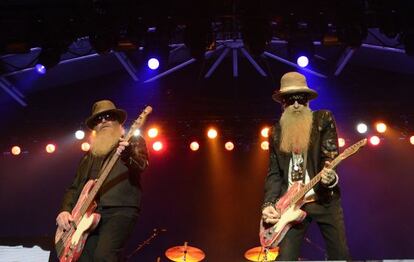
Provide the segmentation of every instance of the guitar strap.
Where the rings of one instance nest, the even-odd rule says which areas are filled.
[[[305,181],[307,169],[306,170],[307,166],[307,150],[304,154],[303,159],[304,157],[303,167],[303,171],[304,173],[302,179],[303,184],[305,184]]]

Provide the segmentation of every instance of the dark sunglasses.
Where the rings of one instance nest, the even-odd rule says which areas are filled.
[[[93,124],[95,126],[102,122],[103,120],[108,121],[116,121],[118,119],[116,115],[111,113],[106,113],[108,114],[103,114],[98,116],[94,119]]]
[[[284,97],[282,100],[282,101],[285,106],[289,106],[294,104],[296,100],[299,103],[297,104],[306,105],[308,101],[308,95],[306,94],[292,94],[294,95],[289,95]]]

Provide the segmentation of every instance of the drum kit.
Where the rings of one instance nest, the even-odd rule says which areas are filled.
[[[195,247],[189,246],[186,241],[183,246],[175,246],[168,249],[165,252],[166,257],[172,261],[179,262],[197,262],[202,261],[205,257],[205,253],[200,249]],[[260,246],[249,249],[244,254],[245,258],[250,261],[261,262],[267,262],[274,261],[278,254],[278,248],[266,249]]]

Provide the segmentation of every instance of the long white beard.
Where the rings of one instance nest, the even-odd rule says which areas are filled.
[[[115,146],[115,145],[119,143],[119,139],[121,136],[123,132],[122,126],[119,124],[114,124],[113,126],[109,127],[97,132],[96,133],[91,139],[91,153],[95,156],[104,156],[108,154]]]
[[[300,112],[294,112],[293,107],[287,107],[283,113],[280,120],[281,129],[280,150],[287,153],[303,153],[307,151],[310,143],[310,138],[312,126],[313,118],[312,112],[309,107],[303,107]]]

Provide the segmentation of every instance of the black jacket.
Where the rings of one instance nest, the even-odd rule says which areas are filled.
[[[311,179],[322,170],[326,161],[331,161],[339,154],[338,147],[338,140],[336,126],[334,118],[331,112],[326,110],[313,111],[313,123],[311,132],[310,143],[307,156],[307,166],[306,168]],[[273,128],[269,140],[269,150],[270,158],[268,172],[265,181],[265,190],[264,203],[275,203],[287,190],[289,184],[288,179],[289,166],[291,154],[286,153],[279,151],[280,137],[280,126],[277,122]],[[335,197],[339,197],[340,192],[338,185],[332,188],[326,187],[318,183],[314,188],[317,198],[319,202],[326,202]]]
[[[139,207],[141,198],[140,175],[148,165],[148,153],[144,139],[140,137],[130,142],[130,146],[125,149],[121,156],[114,165],[108,176],[100,189],[96,198],[98,205],[106,207],[111,206],[122,206]],[[82,159],[77,170],[76,176],[71,186],[67,189],[63,199],[61,211],[67,211],[71,212],[74,207],[85,184],[88,180],[96,178],[104,162],[110,159],[117,149],[115,147],[105,158],[97,158],[88,152]]]

